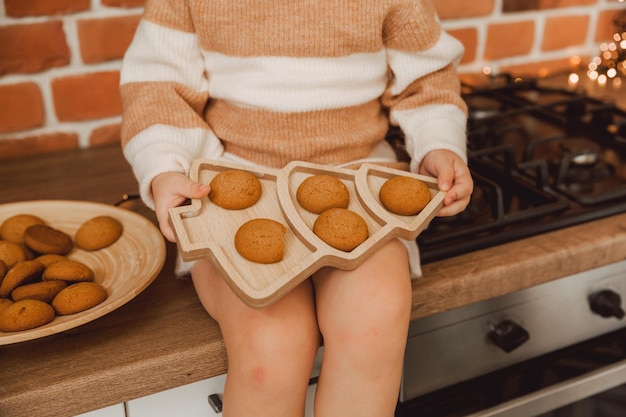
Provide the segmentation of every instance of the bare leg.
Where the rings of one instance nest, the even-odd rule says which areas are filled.
[[[324,354],[315,403],[315,417],[345,417],[392,416],[397,402],[403,357],[407,336],[411,305],[411,287],[406,249],[401,242],[394,240],[384,247],[354,271],[344,271],[328,268],[323,269],[314,275],[318,314],[318,323],[324,339]]]
[[[271,306],[261,310],[248,307],[234,294],[208,259],[196,263],[192,271],[194,285],[204,307],[220,325],[228,356],[229,367],[224,395],[223,412],[225,417],[249,416],[292,417],[303,416],[306,392],[313,362],[320,340],[315,315],[313,289],[309,279]]]

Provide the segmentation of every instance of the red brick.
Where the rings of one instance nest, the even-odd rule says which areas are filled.
[[[562,49],[569,47],[583,45],[585,42],[589,24],[589,16],[575,15],[577,16],[557,16],[547,18],[544,33],[542,44],[542,50],[547,51]]]
[[[12,139],[12,138],[0,140],[0,159],[4,159],[44,154],[63,150],[76,149],[78,146],[78,135],[75,133],[53,133],[33,136],[19,139]]]
[[[98,146],[114,144],[119,144],[121,139],[121,124],[117,123],[119,124],[109,125],[94,129],[91,134],[89,140],[89,144],[92,146]]]
[[[503,66],[499,69],[503,72],[508,72],[515,74],[546,77],[551,74],[555,74],[565,71],[573,71],[580,67],[580,61],[587,62],[589,58],[585,57],[574,57],[570,58],[566,58],[534,62],[529,62],[522,64]]]
[[[69,14],[90,9],[90,0],[4,0],[6,15],[12,17]]]
[[[528,54],[532,47],[534,40],[534,21],[521,21],[519,22],[493,24],[489,25],[485,50],[485,59],[490,60],[508,57]]]
[[[472,62],[476,59],[477,48],[478,42],[478,36],[476,28],[463,28],[465,29],[448,30],[448,33],[457,39],[463,44],[465,48],[465,52],[462,58],[461,63],[463,64],[467,63]]]
[[[130,8],[135,7],[141,7],[145,5],[146,0],[101,0],[102,5],[112,7]]]
[[[78,121],[115,116],[121,114],[121,101],[119,93],[119,71],[114,71],[91,73],[75,76],[70,76],[54,79],[51,83],[54,104],[57,116],[60,121]]]
[[[41,92],[37,84],[30,82],[6,85],[0,86],[0,127],[0,133],[16,132],[42,126],[44,123],[44,107]]]
[[[495,4],[495,0],[474,0],[470,1],[464,0],[433,0],[440,19],[455,19],[488,15],[493,12]]]
[[[502,8],[503,12],[515,12],[533,10],[539,10],[588,5],[593,5],[598,3],[598,0],[503,0]]]
[[[113,17],[112,18],[80,20],[78,22],[78,32],[81,55],[84,62],[89,64],[122,58],[131,42],[140,19],[140,15],[133,16]]]
[[[61,21],[51,21],[42,23],[23,24],[4,26],[0,27],[0,75],[11,73],[26,73],[35,72],[50,68],[68,65],[70,61],[70,52],[66,40]]]

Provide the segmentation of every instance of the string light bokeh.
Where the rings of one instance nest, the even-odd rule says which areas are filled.
[[[626,75],[626,9],[615,17],[614,22],[616,30],[613,36],[613,40],[600,44],[600,53],[589,62],[587,70],[587,76],[592,80],[603,86],[609,83],[616,87],[620,87]],[[624,0],[619,1],[624,4]]]

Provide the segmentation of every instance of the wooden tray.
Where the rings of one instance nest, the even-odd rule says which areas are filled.
[[[124,231],[119,240],[109,247],[93,252],[84,251],[75,247],[68,255],[69,258],[82,262],[94,270],[95,280],[107,289],[109,296],[103,303],[83,312],[66,316],[58,316],[49,324],[27,331],[4,333],[0,331],[0,346],[39,338],[61,332],[89,322],[107,314],[133,299],[155,279],[163,266],[166,253],[165,242],[160,232],[153,223],[144,217],[131,211],[113,206],[97,203],[60,200],[35,201],[12,203],[0,205],[0,223],[15,214],[30,214],[38,216],[51,226],[73,236],[82,223],[93,217],[101,215],[109,215],[119,220],[123,225]]]
[[[191,204],[170,209],[170,218],[183,260],[194,260],[210,256],[228,283],[240,298],[250,306],[260,308],[271,304],[323,266],[331,266],[346,270],[354,269],[373,252],[393,238],[416,239],[443,205],[444,192],[437,190],[436,179],[372,164],[364,164],[357,170],[344,169],[302,162],[293,162],[279,170],[269,168],[254,170],[248,166],[207,160],[195,160],[190,168],[190,179],[207,184],[219,173],[231,169],[237,169],[250,172],[257,176],[263,188],[261,199],[253,206],[244,210],[226,210],[212,203],[208,198],[192,200]],[[350,203],[348,208],[360,214],[368,225],[369,238],[350,253],[332,248],[317,237],[311,230],[317,216],[301,208],[296,199],[297,187],[308,177],[316,174],[330,174],[340,179],[347,187],[350,193]],[[285,251],[283,260],[273,264],[260,264],[246,260],[237,251],[234,245],[234,235],[242,223],[255,218],[268,218],[282,223],[288,230],[285,236]],[[431,202],[416,216],[401,216],[390,213],[378,201],[378,191],[386,180],[399,175],[415,177],[425,182],[431,190]]]

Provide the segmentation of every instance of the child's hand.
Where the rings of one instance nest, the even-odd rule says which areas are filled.
[[[180,173],[169,172],[161,174],[154,178],[151,185],[153,197],[155,204],[155,211],[161,232],[168,241],[175,242],[175,236],[172,228],[169,222],[169,216],[168,212],[170,208],[179,206],[188,199],[200,198],[208,195],[210,188],[208,185],[195,182],[191,180],[186,176]]]
[[[438,178],[438,186],[440,190],[447,191],[444,200],[444,207],[439,211],[438,216],[451,216],[460,213],[466,208],[469,203],[473,188],[473,181],[469,169],[463,160],[456,153],[446,150],[435,150],[428,153],[424,158],[419,169],[419,173],[423,175],[432,176]]]

